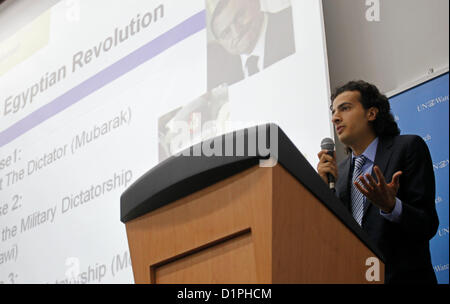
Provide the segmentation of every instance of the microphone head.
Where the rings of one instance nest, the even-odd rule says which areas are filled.
[[[324,138],[321,142],[321,149],[324,150],[330,151],[334,151],[335,147],[335,145],[333,139],[329,138]]]

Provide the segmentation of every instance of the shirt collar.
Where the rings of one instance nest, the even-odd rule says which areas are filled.
[[[361,155],[363,155],[373,163],[374,163],[379,139],[377,136],[365,150]],[[355,156],[353,152],[352,153],[352,162],[356,156]]]

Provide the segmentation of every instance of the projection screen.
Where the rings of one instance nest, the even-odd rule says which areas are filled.
[[[120,194],[146,172],[181,149],[204,139],[234,130],[267,122],[278,124],[315,169],[321,138],[333,136],[330,120],[328,74],[321,0],[250,0],[246,1],[202,0],[133,0],[125,1],[97,0],[61,1],[0,43],[0,283],[134,283],[125,229],[119,218]],[[180,124],[188,129],[189,141],[176,141]]]

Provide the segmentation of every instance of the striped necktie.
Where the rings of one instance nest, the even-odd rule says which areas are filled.
[[[355,163],[354,162],[354,167],[352,179],[351,195],[352,209],[352,215],[361,227],[362,223],[362,219],[364,214],[364,203],[365,197],[356,187],[353,182],[357,181],[361,186],[361,182],[357,178],[362,175],[362,168],[367,159],[364,155],[360,155],[354,159]]]

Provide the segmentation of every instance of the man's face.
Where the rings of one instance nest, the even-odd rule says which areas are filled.
[[[260,10],[259,0],[230,0],[230,1],[214,20],[212,25],[214,34],[221,45],[230,53],[235,55],[248,54],[252,52],[256,44],[260,34],[264,18],[263,14]]]
[[[333,101],[332,110],[332,121],[335,127],[336,132],[340,141],[347,146],[351,147],[359,142],[364,141],[373,132],[369,122],[375,120],[377,112],[375,108],[367,109],[369,110],[364,109],[360,101],[360,93],[357,91],[346,91],[337,96]]]

